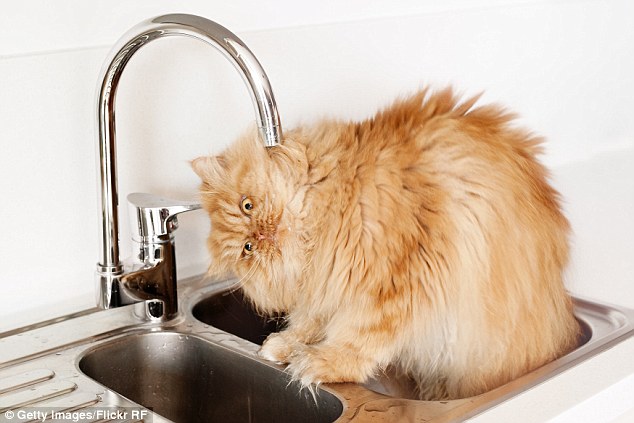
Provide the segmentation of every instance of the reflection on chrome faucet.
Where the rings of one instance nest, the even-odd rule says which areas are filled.
[[[176,214],[199,208],[197,204],[167,200],[142,194],[133,194],[129,199],[134,206],[137,225],[134,240],[136,258],[124,267],[119,255],[118,210],[114,100],[122,72],[131,57],[143,46],[154,40],[169,36],[184,36],[200,40],[216,48],[233,64],[245,81],[255,107],[257,123],[262,140],[267,147],[278,145],[281,139],[281,126],[276,104],[267,76],[254,55],[237,36],[219,24],[198,16],[181,14],[171,14],[157,17],[140,23],[123,36],[113,49],[101,73],[98,103],[98,126],[100,173],[100,260],[97,266],[98,304],[105,309],[145,300],[147,317],[169,319],[177,313],[176,294],[176,268],[174,260],[173,230],[177,227]]]

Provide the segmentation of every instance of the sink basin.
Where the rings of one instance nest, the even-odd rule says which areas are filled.
[[[331,422],[337,419],[343,411],[342,403],[337,397],[322,389],[318,389],[314,398],[308,390],[300,391],[284,372],[274,366],[195,336],[171,332],[154,332],[123,336],[90,350],[79,360],[79,368],[85,374],[108,388],[174,422],[278,422],[282,421]]]
[[[192,310],[193,316],[200,321],[259,345],[261,345],[269,334],[282,330],[285,322],[282,316],[267,317],[259,315],[239,290],[228,290],[210,296],[195,304]]]
[[[443,404],[465,402],[476,403],[485,409],[533,386],[606,349],[624,334],[632,334],[631,323],[632,317],[630,312],[580,299],[574,298],[576,317],[582,329],[582,334],[579,345],[574,351],[503,386],[478,396],[459,400],[438,402]],[[281,318],[268,319],[257,314],[250,304],[239,291],[224,290],[201,300],[192,307],[192,315],[200,321],[258,344],[262,343],[270,333],[283,329],[283,322]],[[413,400],[417,399],[413,384],[403,376],[390,375],[388,371],[363,385],[372,391],[395,398]]]

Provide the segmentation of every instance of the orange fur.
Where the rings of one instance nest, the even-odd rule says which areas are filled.
[[[496,106],[474,107],[477,97],[462,103],[449,89],[431,95],[426,89],[357,124],[329,121],[288,132],[281,146],[266,150],[253,131],[217,157],[198,158],[192,165],[202,179],[201,199],[212,220],[208,244],[212,259],[210,271],[216,275],[236,273],[246,294],[263,313],[287,312],[289,327],[267,339],[260,353],[266,358],[286,363],[295,378],[306,384],[317,382],[363,382],[384,367],[395,366],[415,378],[422,399],[450,399],[475,395],[499,386],[573,349],[579,332],[561,276],[568,259],[568,223],[560,210],[558,195],[548,183],[546,169],[535,159],[541,140],[511,125],[513,116]],[[239,206],[245,197],[254,205],[247,214]],[[243,250],[246,242],[250,242],[254,251]]]

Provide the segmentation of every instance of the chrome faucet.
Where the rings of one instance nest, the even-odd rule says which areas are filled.
[[[119,247],[118,202],[114,106],[116,93],[121,75],[130,58],[143,46],[156,39],[171,36],[183,36],[201,40],[219,50],[237,69],[245,81],[255,107],[257,122],[262,140],[267,147],[279,146],[282,136],[280,120],[270,83],[258,60],[237,36],[217,23],[198,16],[182,14],[168,14],[142,22],[127,32],[117,43],[111,52],[101,73],[98,97],[98,135],[99,139],[100,185],[99,201],[100,205],[101,253],[97,266],[98,306],[109,308],[144,301],[146,318],[155,319],[168,319],[176,315],[178,308],[176,300],[176,272],[173,231],[178,227],[177,214],[200,208],[198,203],[177,201],[156,197],[150,194],[131,194],[128,199],[133,207],[133,243],[135,252],[131,261],[124,263],[120,260]]]

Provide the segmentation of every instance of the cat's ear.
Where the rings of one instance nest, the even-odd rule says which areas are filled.
[[[203,156],[191,161],[191,165],[195,173],[204,181],[215,180],[226,175],[227,165],[224,156],[221,155],[217,156]]]

